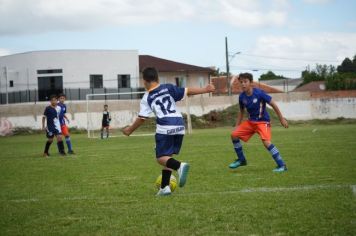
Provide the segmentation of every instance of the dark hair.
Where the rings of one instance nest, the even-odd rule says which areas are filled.
[[[105,103],[104,107],[108,107],[107,103],[106,105]]]
[[[57,99],[57,95],[53,95],[55,94],[51,95],[50,94],[49,101],[50,101],[55,98],[56,99]]]
[[[157,82],[158,80],[158,71],[153,67],[148,67],[144,69],[142,73],[143,75],[143,79],[148,82]]]
[[[250,73],[240,73],[239,76],[239,80],[242,79],[248,79],[251,83],[253,80],[253,75]]]
[[[67,96],[63,93],[60,93],[58,96],[58,98],[63,97],[67,98],[65,97]]]

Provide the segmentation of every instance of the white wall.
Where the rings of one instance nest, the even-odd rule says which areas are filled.
[[[340,117],[356,119],[356,97],[338,98],[310,98],[309,93],[294,93],[293,95],[289,94],[273,94],[273,98],[277,103],[285,117],[290,120],[330,119],[334,119]],[[26,104],[0,105],[0,134],[3,126],[8,126],[9,121],[13,127],[29,127],[35,129],[40,129],[42,113],[47,103],[45,102],[35,104]],[[237,103],[237,96],[230,97],[226,96],[208,97],[196,96],[189,98],[190,113],[199,116],[207,113],[212,110],[222,110],[229,106]],[[122,100],[118,101],[107,101],[113,117],[112,127],[122,127],[130,123],[136,118],[139,107],[139,100],[133,100],[129,101]],[[84,129],[87,125],[86,102],[84,101],[68,102],[69,117],[71,121],[70,126]],[[94,127],[100,128],[102,115],[103,101],[94,101],[90,103],[91,117]],[[182,112],[186,112],[186,105],[184,101],[177,103]]]
[[[8,80],[14,80],[14,88],[7,87],[9,92],[13,91],[26,90],[29,83],[29,89],[37,89],[37,77],[42,75],[37,75],[37,70],[46,69],[63,69],[63,88],[90,88],[90,83],[89,74],[103,74],[103,86],[109,88],[117,88],[117,74],[131,74],[131,87],[139,87],[139,75],[138,52],[135,50],[55,50],[51,51],[38,51],[22,53],[0,57],[0,92],[5,93],[5,86],[4,67],[7,67]],[[50,74],[54,76],[59,74]]]

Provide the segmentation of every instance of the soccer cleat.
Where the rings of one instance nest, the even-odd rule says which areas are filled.
[[[59,156],[65,157],[67,155],[65,154],[67,153],[63,152],[58,153],[61,155]]]
[[[169,186],[170,185],[165,186],[164,188],[160,188],[160,189],[156,195],[157,196],[166,196],[171,195],[171,190]]]
[[[287,168],[285,164],[284,166],[278,167],[277,166],[274,170],[273,168],[273,172],[279,173],[287,171]]]
[[[49,153],[43,153],[43,157],[47,158],[51,155]]]
[[[66,153],[70,154],[75,154],[73,150],[71,150]]]
[[[190,167],[188,163],[186,163],[182,162],[179,169],[178,168],[179,183],[179,187],[183,187],[185,185],[187,178],[188,173],[189,171],[189,167]]]
[[[241,166],[246,166],[247,164],[247,162],[246,161],[242,161],[236,160],[228,166],[230,167],[228,168],[235,169]]]

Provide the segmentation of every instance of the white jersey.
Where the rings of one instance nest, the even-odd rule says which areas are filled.
[[[140,108],[139,117],[148,118],[152,111],[156,117],[157,128],[156,126],[156,133],[161,134],[170,135],[174,135],[178,134],[182,135],[185,134],[185,127],[183,118],[181,113],[177,107],[175,102],[182,100],[184,97],[186,92],[186,88],[180,88],[171,84],[162,84],[156,88],[151,91],[145,93],[142,99],[140,104]]]

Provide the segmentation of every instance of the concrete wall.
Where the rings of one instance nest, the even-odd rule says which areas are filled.
[[[328,119],[332,119],[340,117],[349,118],[356,118],[356,96],[343,97],[313,96],[308,92],[297,92],[299,93],[279,94],[272,94],[273,98],[277,103],[285,117],[290,120]],[[0,105],[0,132],[7,127],[29,127],[35,129],[40,129],[42,114],[47,102],[33,104],[24,104]],[[207,113],[212,110],[222,110],[234,104],[237,104],[237,96],[230,97],[226,96],[204,97],[199,95],[194,97],[189,98],[190,113],[199,116]],[[106,101],[113,116],[112,127],[122,127],[130,123],[136,118],[139,107],[140,100],[122,100],[118,101]],[[69,117],[71,121],[70,126],[80,128],[86,128],[88,121],[86,111],[86,101],[77,101],[73,102],[67,101],[69,113]],[[91,112],[89,120],[93,127],[100,128],[104,101],[90,101],[89,108]],[[178,106],[182,112],[186,112],[187,107],[185,101],[179,102]]]
[[[117,74],[131,74],[131,87],[135,88],[139,86],[139,76],[138,51],[134,50],[53,50],[49,51],[38,51],[22,53],[0,57],[0,92],[5,94],[6,88],[6,84],[4,67],[7,67],[7,73],[8,81],[14,80],[14,87],[8,87],[8,92],[39,88],[37,78],[43,76],[48,76],[48,74],[37,74],[37,70],[56,69],[63,69],[63,74],[50,74],[51,76],[59,75],[63,75],[63,88],[90,88],[90,74],[103,74],[103,86],[109,88],[118,88]]]

